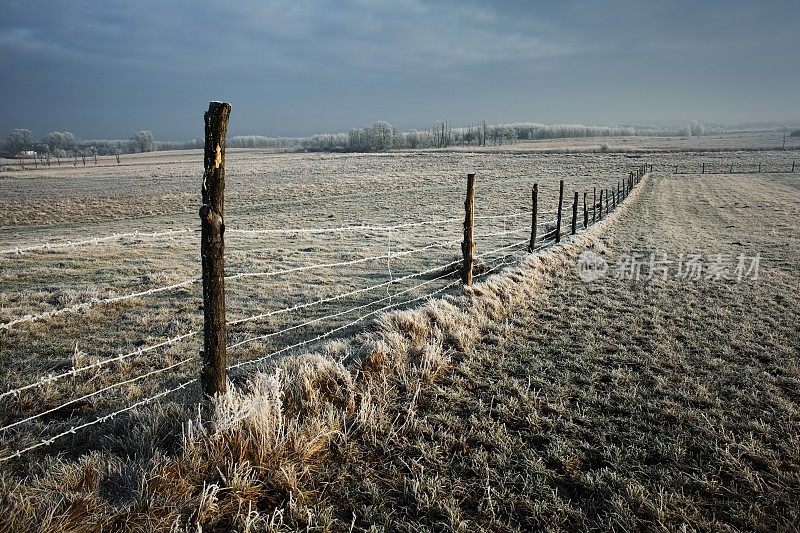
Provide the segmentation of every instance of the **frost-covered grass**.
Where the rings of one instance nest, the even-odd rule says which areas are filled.
[[[390,260],[379,259],[351,265],[298,271],[278,276],[232,279],[227,282],[228,319],[235,320],[319,300],[437,268],[458,259],[465,173],[478,172],[477,216],[511,214],[529,209],[530,187],[534,180],[540,183],[540,211],[554,211],[559,177],[567,179],[567,190],[610,182],[626,175],[631,162],[624,157],[572,156],[547,157],[482,154],[412,153],[369,155],[271,154],[232,150],[228,155],[226,202],[226,273],[269,272],[382,256],[442,243],[437,247]],[[7,205],[0,234],[0,250],[47,242],[62,243],[125,233],[123,238],[90,244],[0,255],[0,323],[111,298],[177,284],[200,277],[197,229],[201,154],[180,152],[126,158],[123,165],[51,168],[8,173],[0,182]],[[0,374],[3,392],[73,368],[76,352],[85,360],[98,361],[129,353],[202,328],[200,283],[93,308],[83,312],[67,312],[0,331]],[[13,451],[198,375],[201,336],[197,336],[11,397],[0,398],[0,426],[24,418],[120,381],[190,360],[178,368],[94,396],[0,435],[0,449]],[[270,334],[229,351],[232,364],[267,355],[336,328],[380,307],[418,297],[453,281],[445,278],[415,290],[415,285],[434,277],[433,273],[335,301],[232,326],[229,337],[231,344]],[[528,238],[529,217],[477,221],[478,254]],[[357,225],[386,225],[455,218],[452,222],[386,232],[378,231],[288,235],[235,233],[247,229],[328,228]],[[42,452],[46,454],[74,450],[73,440],[64,438]],[[152,238],[129,235],[135,231],[154,233],[171,229],[191,230]],[[314,323],[279,334],[272,333],[308,322]],[[245,367],[234,376],[248,375],[255,367]],[[482,237],[519,229],[514,235]],[[351,334],[351,327],[336,336]],[[555,217],[542,214],[541,221]]]
[[[566,251],[482,287],[470,301],[458,297],[381,318],[374,327],[354,338],[350,334],[303,357],[261,366],[264,377],[239,373],[237,394],[227,400],[215,435],[182,426],[192,416],[197,389],[60,442],[29,461],[6,464],[2,476],[2,516],[12,529],[39,523],[42,530],[120,526],[141,530],[195,527],[299,527],[328,524],[337,530],[379,521],[388,529],[448,526],[490,529],[622,524],[693,524],[699,528],[746,527],[758,518],[776,526],[790,522],[783,505],[796,490],[797,458],[778,435],[797,435],[796,397],[787,392],[797,384],[796,305],[787,296],[797,275],[797,184],[792,175],[679,176],[657,173],[624,217],[608,230],[602,250],[612,253],[647,244],[673,250],[744,246],[769,252],[774,276],[758,285],[720,290],[712,284],[666,287],[664,292],[623,284],[604,286],[598,293],[571,278],[573,259]],[[238,171],[230,155],[229,183],[249,191],[229,194],[228,225],[279,227],[401,222],[419,216],[460,215],[462,172],[443,170],[454,164],[479,170],[479,208],[495,214],[526,206],[532,175],[539,181],[543,205],[552,204],[560,175],[584,188],[622,173],[633,160],[619,154],[580,155],[420,153],[349,156],[241,153]],[[42,311],[116,291],[169,283],[197,271],[196,242],[171,237],[166,244],[123,242],[107,247],[3,257],[2,321],[23,312]],[[77,240],[92,230],[161,229],[165,220],[194,223],[194,208],[173,214],[167,191],[182,185],[187,201],[196,193],[189,161],[170,163],[160,157],[143,156],[140,166],[168,169],[169,175],[77,215],[60,204],[132,180],[146,170],[128,167],[118,178],[99,172],[78,182],[54,175],[61,187],[37,189],[51,177],[13,174],[0,185],[17,203],[17,225],[2,229],[3,247],[52,235]],[[199,326],[199,294],[186,291],[44,322],[3,334],[0,358],[5,384],[25,383],[47,371],[85,363]],[[624,371],[633,359],[643,370],[656,369],[689,410],[691,435],[699,434],[696,422],[719,416],[718,403],[692,405],[701,384],[705,395],[728,397],[731,382],[744,390],[729,421],[700,434],[692,449],[658,439],[659,415],[647,426],[622,427],[624,420],[611,417],[620,402],[633,402],[639,412],[664,410],[650,379],[634,383]],[[385,263],[368,268],[328,272],[252,285],[229,284],[229,311],[235,317],[389,279]],[[374,235],[373,250],[355,237],[237,238],[229,235],[230,269],[301,265],[357,253],[384,253],[389,242]],[[197,342],[126,362],[4,403],[4,413],[32,413],[84,392],[197,354]],[[106,398],[79,405],[6,437],[7,449],[35,441],[39,434],[152,393],[198,371],[191,367],[169,378],[136,384]],[[725,451],[718,443],[740,444],[738,423],[752,419],[777,443],[772,451],[750,446],[759,461],[783,460],[785,476],[770,466],[745,470],[731,462],[713,463]],[[633,453],[630,465],[614,463],[624,445],[641,444],[688,458],[656,473],[669,481],[659,484]],[[599,424],[592,434],[612,428],[624,443],[605,448],[579,431],[561,431],[560,419],[584,423],[588,408]],[[720,160],[785,162],[785,152],[731,152],[709,155]],[[454,249],[393,266],[393,275],[454,258]],[[310,333],[299,330],[231,358],[257,357]],[[707,317],[719,333],[746,324],[748,334],[727,348],[723,338],[708,342]],[[31,189],[58,224],[40,227],[35,206],[24,205]],[[596,461],[615,465],[591,487],[580,475]],[[392,236],[393,250],[429,242],[431,233]],[[655,165],[697,162],[697,154],[653,155]],[[749,487],[701,470],[708,460],[731,476],[756,481]],[[295,316],[233,333],[233,337],[274,329],[299,319]],[[150,203],[155,214],[136,219],[129,216],[130,205]],[[744,510],[759,482],[773,493],[755,492],[765,510]],[[594,380],[616,384],[624,398],[604,394]],[[639,509],[659,509],[661,494],[675,494],[653,518]],[[703,381],[680,385],[688,369],[696,370]],[[753,388],[769,374],[783,380],[764,389]],[[576,486],[600,505],[593,508],[572,491]],[[710,317],[702,310],[708,300],[720,303]],[[518,425],[533,412],[541,425]],[[677,508],[691,503],[698,508],[682,516]],[[646,302],[653,315],[644,322],[640,311]],[[557,395],[574,389],[578,403]],[[676,304],[687,313],[676,326]],[[340,181],[323,179],[337,167]],[[700,485],[687,485],[690,475],[701,476]],[[333,305],[308,318],[341,309]],[[763,417],[782,408],[787,416]],[[707,491],[722,485],[716,500]]]

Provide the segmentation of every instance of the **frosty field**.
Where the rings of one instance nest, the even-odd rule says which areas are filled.
[[[436,296],[462,294],[456,279],[466,172],[477,173],[477,253],[488,268],[517,263],[528,253],[531,184],[539,183],[539,223],[554,220],[559,180],[565,180],[564,225],[568,226],[574,190],[579,192],[581,220],[583,192],[615,187],[635,167],[648,161],[655,168],[639,198],[603,234],[597,250],[656,248],[673,251],[761,253],[771,277],[750,294],[744,285],[730,289],[750,329],[765,321],[788,338],[761,343],[788,360],[766,371],[781,374],[764,401],[795,405],[776,423],[775,432],[796,430],[796,398],[783,390],[797,380],[797,362],[789,357],[797,309],[776,310],[797,277],[798,174],[787,173],[798,150],[768,150],[777,139],[758,136],[709,139],[707,154],[676,140],[616,139],[608,152],[582,141],[528,143],[475,151],[461,149],[371,154],[309,154],[230,150],[227,155],[225,232],[230,361],[235,384],[242,384],[288,355],[321,350],[325,360],[352,362],[367,353],[352,349],[352,336],[369,340],[375,315],[350,326],[349,322],[389,305],[419,305],[429,293],[442,289]],[[197,377],[202,324],[198,220],[202,153],[189,151],[125,156],[119,166],[115,161],[0,171],[0,194],[6,205],[0,216],[0,394],[79,367],[87,371],[0,397],[0,427],[19,423],[0,434],[0,455],[4,456]],[[389,496],[358,512],[367,524],[403,501],[394,483],[406,483],[395,467],[380,471],[364,457],[387,456],[380,439],[396,439],[402,458],[421,452],[433,469],[456,476],[446,481],[482,490],[469,465],[424,455],[429,430],[449,448],[458,440],[492,458],[492,446],[477,437],[468,422],[443,411],[445,404],[468,405],[477,413],[527,380],[561,399],[552,382],[568,388],[606,371],[623,387],[635,382],[627,371],[600,368],[597,360],[624,366],[659,351],[667,367],[687,348],[707,355],[699,329],[682,335],[666,317],[674,301],[684,325],[708,312],[723,331],[742,319],[726,311],[697,311],[704,300],[718,298],[708,284],[690,287],[670,283],[651,306],[654,318],[621,341],[610,333],[626,328],[633,315],[654,294],[621,283],[591,287],[571,279],[574,258],[512,289],[536,300],[493,311],[481,323],[489,336],[461,330],[420,385],[388,385],[385,412],[430,413],[431,418],[394,426],[388,419],[357,423],[356,439],[321,453],[307,436],[346,433],[351,412],[320,415],[317,396],[297,412],[295,451],[270,466],[277,469],[258,491],[278,494],[311,491],[287,521],[288,528],[323,524],[338,530],[349,518],[327,498],[358,505],[359,496],[384,485]],[[51,484],[96,460],[110,471],[86,491],[112,494],[97,505],[116,507],[135,490],[131,476],[159,465],[161,455],[196,453],[183,429],[201,395],[194,383],[152,404],[61,439],[5,463],[4,491],[28,475]],[[411,497],[430,512],[418,523],[403,511],[397,522],[410,529],[438,520],[457,530],[461,519],[491,528],[511,526],[513,514],[540,498],[528,483],[487,516],[487,502],[466,496],[467,507],[449,509],[448,498],[425,498],[425,491],[437,491],[437,479],[417,472]],[[556,434],[543,476],[557,488],[532,527],[610,526],[609,517],[585,523],[587,508],[563,500],[564,470],[595,461],[565,450],[587,445]],[[796,457],[789,457],[789,474],[769,479],[779,506],[796,487]],[[527,391],[502,414],[513,433],[520,405],[535,412],[540,401]],[[391,346],[395,327],[423,339],[425,327],[384,321],[377,332]],[[515,468],[484,465],[495,486],[515,487]],[[619,486],[604,494],[631,528],[641,517],[618,500]],[[732,498],[737,526],[764,519],[763,512],[741,512],[735,489]],[[10,524],[36,509],[9,499]],[[677,495],[657,520],[679,524]],[[512,435],[487,422],[487,430],[499,443],[532,435]],[[654,398],[634,388],[627,401],[653,406]],[[697,510],[692,523],[709,528],[719,524]],[[338,474],[318,453],[351,465]],[[578,349],[570,334],[570,323],[586,331]],[[177,503],[163,515],[163,525],[186,510]],[[242,514],[228,507],[220,515],[241,526]],[[688,401],[702,385],[691,382],[692,393],[681,390],[677,401]],[[565,414],[571,400],[547,400]],[[558,362],[568,351],[569,371],[558,371]],[[129,470],[114,461],[127,457],[137,458]],[[755,297],[759,317],[741,303]],[[746,418],[750,408],[742,404],[732,416]],[[520,364],[539,368],[528,380]],[[733,365],[726,373],[758,372]],[[591,390],[581,402],[600,402]],[[104,524],[106,509],[90,519]],[[593,359],[582,368],[576,354]],[[637,146],[615,153],[617,143]],[[125,520],[142,518],[128,508]],[[48,414],[23,423],[25,418],[49,410]],[[325,488],[328,479],[349,480]],[[596,323],[579,310],[591,308]],[[119,355],[120,361],[91,367]],[[722,354],[709,355],[717,368]],[[750,354],[759,350],[740,339]],[[31,491],[45,490],[30,480]]]
[[[452,282],[452,278],[432,281],[417,291],[415,285],[446,272],[436,268],[458,260],[466,172],[477,172],[477,254],[528,240],[530,221],[530,189],[534,181],[540,182],[540,222],[554,219],[559,178],[565,179],[565,217],[572,202],[572,189],[586,190],[615,183],[641,160],[620,155],[582,154],[557,155],[425,152],[390,154],[275,154],[247,151],[230,151],[226,195],[226,274],[270,272],[377,257],[357,264],[296,271],[281,275],[230,279],[227,286],[229,321],[331,297],[420,272],[427,274],[336,301],[231,327],[231,344],[358,307],[367,307],[279,335],[246,343],[230,351],[231,364],[263,356],[319,334],[387,304],[414,298]],[[3,173],[0,190],[8,208],[2,213],[0,322],[9,323],[31,314],[38,316],[84,303],[152,290],[200,278],[198,215],[202,155],[196,151],[127,156],[119,166],[111,159],[97,166],[65,166]],[[59,373],[202,329],[200,283],[172,290],[20,323],[1,331],[0,362],[5,388],[13,389],[51,373]],[[91,372],[91,379],[81,376],[0,400],[10,422],[37,408],[59,406],[65,393],[77,397],[116,382],[120,375],[131,377],[189,360],[174,369],[107,392],[59,411],[32,432],[34,436],[58,429],[61,419],[95,415],[197,374],[201,334]],[[250,233],[246,231],[327,230],[350,226],[387,226],[440,220],[447,222],[392,230],[345,231],[338,233]],[[58,248],[61,244],[136,232],[144,234]],[[50,249],[13,252],[43,243],[55,245]],[[398,292],[402,295],[371,307],[366,304]],[[491,265],[519,246],[485,259]]]

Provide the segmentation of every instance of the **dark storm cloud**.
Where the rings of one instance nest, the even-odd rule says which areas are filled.
[[[0,66],[4,79],[0,91],[0,127],[29,127],[37,132],[68,129],[82,137],[127,136],[136,129],[152,129],[160,139],[199,135],[199,117],[209,99],[226,99],[234,103],[234,133],[296,134],[340,130],[385,118],[403,128],[424,127],[439,117],[458,123],[481,120],[512,121],[647,122],[690,119],[732,122],[762,119],[797,119],[795,89],[800,81],[797,56],[796,6],[791,2],[558,2],[375,0],[323,1],[299,0],[222,2],[144,1],[4,2],[0,31]]]

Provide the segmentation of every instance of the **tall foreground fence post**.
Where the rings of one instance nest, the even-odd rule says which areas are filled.
[[[595,186],[593,189],[593,197],[592,218],[592,223],[595,223],[597,219],[596,217],[597,205],[597,189]]]
[[[204,393],[208,396],[226,392],[226,378],[227,362],[226,347],[227,337],[225,311],[224,272],[224,213],[225,157],[226,137],[231,106],[227,103],[219,102],[211,102],[204,117],[205,131],[204,170],[202,189],[202,206],[200,210],[201,228],[201,246],[204,322],[204,348],[202,352],[203,364],[201,372],[201,383]]]
[[[557,211],[557,219],[555,241],[556,243],[560,243],[561,231],[562,207],[563,203],[563,195],[564,181],[560,179],[559,197],[559,201]]]
[[[534,183],[532,191],[532,208],[531,231],[530,240],[528,249],[529,253],[534,251],[536,237],[537,231],[537,221],[538,199],[538,183]]]
[[[465,201],[465,216],[463,232],[462,252],[463,260],[461,277],[464,285],[472,285],[473,281],[474,247],[474,217],[475,195],[475,174],[471,173],[467,175],[467,189]]]

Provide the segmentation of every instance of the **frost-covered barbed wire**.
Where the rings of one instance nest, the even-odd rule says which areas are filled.
[[[436,219],[418,222],[404,223],[390,226],[372,225],[358,225],[324,228],[296,228],[274,229],[226,229],[226,233],[249,235],[272,234],[316,234],[333,233],[366,232],[392,232],[401,229],[431,225],[445,224],[462,221],[462,218],[450,218],[448,219]]]
[[[72,426],[68,429],[49,438],[40,441],[24,448],[19,449],[7,455],[0,457],[0,462],[4,462],[19,457],[24,454],[33,450],[49,445],[62,438],[75,433],[79,430],[92,426],[104,423],[122,414],[178,391],[196,382],[198,378],[192,378],[181,383],[174,387],[167,389],[156,394],[138,401],[130,405],[108,414],[99,417],[92,421]]]
[[[12,248],[4,249],[0,250],[0,255],[17,254],[25,252],[40,250],[52,250],[95,245],[130,238],[155,239],[161,237],[198,232],[198,230],[192,229],[176,229],[159,232],[142,232],[138,231],[125,233],[118,233],[111,235],[84,240],[77,241],[57,242],[47,242],[38,244],[22,245]]]
[[[261,340],[282,334],[297,329],[320,322],[348,314],[361,309],[368,307],[387,300],[391,301],[392,298],[406,293],[439,279],[444,276],[451,275],[458,271],[452,271],[404,290],[390,294],[380,299],[326,316],[316,318],[300,324],[291,326],[278,331],[252,337],[228,346],[231,349],[254,341]],[[409,279],[445,269],[451,267],[461,261],[453,261],[453,262],[400,278],[395,279],[379,285],[384,285],[388,286],[392,283],[397,283],[404,279]],[[249,317],[248,320],[252,320],[255,317]]]
[[[363,232],[393,232],[401,229],[431,225],[458,223],[463,222],[463,216],[444,219],[437,219],[386,226],[382,225],[358,225],[324,228],[281,228],[245,229],[227,228],[225,233],[241,235],[250,235],[273,234],[279,235],[288,234],[311,234]],[[530,215],[529,211],[509,214],[487,215],[475,216],[476,220],[517,218],[521,216]],[[555,213],[557,211],[542,211],[541,214]]]
[[[235,369],[247,365],[257,363],[299,347],[324,339],[337,332],[351,327],[376,314],[389,309],[435,295],[460,282],[460,280],[456,280],[433,292],[424,294],[411,300],[406,300],[388,305],[361,316],[352,321],[332,329],[313,338],[304,340],[266,355],[259,358],[243,361],[229,367],[229,369]],[[406,293],[428,284],[450,276],[458,272],[454,270],[418,284],[408,289],[355,308],[351,308],[346,312],[352,312],[358,309],[366,308],[404,293]],[[251,338],[244,341],[238,345],[255,340],[257,338]]]
[[[336,301],[351,296],[367,292],[428,274],[459,263],[462,260],[457,260],[446,264],[411,274],[391,279],[381,283],[362,288],[357,289],[329,297],[307,302],[284,308],[231,321],[227,325],[235,325],[258,320],[322,304]]]
[[[153,345],[136,349],[136,350],[80,367],[71,369],[62,373],[46,376],[36,381],[15,389],[10,390],[0,393],[0,399],[10,396],[16,396],[23,392],[34,388],[52,384],[64,378],[76,376],[90,370],[100,368],[104,366],[149,352],[165,346],[169,346],[183,340],[194,336],[200,334],[203,330],[195,330],[166,340]]]
[[[124,354],[55,375],[46,376],[35,382],[19,388],[0,393],[0,399],[12,395],[16,395],[27,390],[40,386],[50,384],[67,377],[73,377],[81,373],[148,352],[158,348],[170,345],[182,340],[199,334],[201,330],[195,330],[171,339],[146,347],[141,348]],[[448,264],[397,278],[368,287],[346,292],[332,297],[320,299],[241,319],[229,321],[227,325],[235,325],[270,317],[338,300],[378,288],[385,287],[410,279],[424,275],[459,262],[455,261]],[[444,243],[438,243],[414,250],[408,250],[380,256],[380,258],[400,257],[425,250],[455,244],[461,241],[454,240]],[[307,267],[298,267],[302,269],[315,268],[321,268],[321,265],[311,265]],[[361,258],[358,262],[375,259],[373,258]],[[10,326],[23,320],[23,319],[6,324]],[[327,264],[323,266],[336,266],[340,264]],[[276,275],[284,271],[279,271],[270,274]]]
[[[232,369],[262,361],[290,350],[325,338],[336,332],[352,326],[371,316],[394,307],[414,302],[420,299],[433,296],[460,282],[460,280],[456,280],[439,289],[410,300],[406,300],[388,305],[361,316],[350,322],[328,331],[313,338],[301,341],[290,346],[285,347],[259,358],[241,362],[228,368]],[[227,348],[234,348],[252,342],[271,337],[289,330],[313,324],[321,321],[351,313],[358,310],[367,308],[401,295],[418,289],[423,286],[453,275],[460,271],[455,269],[393,294],[325,317],[321,317],[279,332],[273,332],[268,334],[252,337],[231,345]],[[528,241],[520,241],[511,245],[500,247],[475,257],[480,258],[487,257],[501,251],[520,246]],[[439,266],[431,270],[440,270],[461,262],[455,261],[446,265]]]
[[[0,433],[12,428],[37,419],[65,408],[66,407],[89,399],[114,389],[127,385],[135,383],[149,377],[172,370],[193,361],[193,359],[187,358],[165,367],[159,368],[123,381],[114,383],[81,396],[67,401],[57,406],[19,420],[0,428]]]
[[[460,240],[453,240],[440,243],[436,243],[419,248],[375,256],[365,257],[351,260],[335,262],[315,264],[274,271],[254,272],[241,272],[225,276],[225,280],[231,280],[258,277],[270,277],[297,272],[320,269],[347,266],[373,261],[407,256],[436,248],[443,248],[460,242]]]
[[[87,310],[97,306],[110,304],[178,289],[186,287],[201,281],[201,278],[192,278],[177,283],[119,296],[104,298],[95,298],[89,301],[37,314],[29,314],[7,322],[0,324],[0,331],[10,329],[15,326],[23,323],[34,322],[54,317],[62,314],[73,313]]]
[[[197,378],[192,378],[113,412],[96,418],[95,420],[72,426],[68,429],[55,435],[1,457],[0,462],[4,462],[22,455],[30,451],[52,444],[57,440],[90,426],[102,424],[124,413],[157,400],[185,388],[195,382]],[[425,298],[430,298],[459,283],[461,280],[455,280],[435,290],[411,299],[393,303],[371,311],[347,323],[327,331],[313,338],[304,340],[293,344],[259,358],[243,361],[229,367],[230,370],[257,363],[299,347],[324,339],[335,333],[357,324],[368,318],[401,305],[406,305]],[[173,364],[121,382],[116,383],[65,403],[57,407],[0,428],[0,432],[30,421],[106,391],[135,382],[150,376],[168,371],[191,361],[186,359]],[[335,314],[319,318],[290,328],[294,329],[363,309],[414,290],[457,273],[455,269],[394,294]],[[494,255],[499,252],[524,245],[528,241],[519,241],[512,244],[494,249],[476,256],[482,258]],[[503,266],[513,264],[515,261],[502,261],[481,274],[485,276]],[[280,333],[276,332],[270,334],[247,339],[228,347],[233,348],[253,341]],[[88,370],[112,361],[107,360],[84,368]],[[429,270],[439,270],[459,263],[455,261],[444,266],[440,266]],[[542,250],[553,243],[542,243],[534,251]],[[192,332],[171,340],[175,341],[199,333]],[[158,345],[142,349],[125,356],[155,348]],[[73,375],[74,370],[63,375]],[[2,395],[13,394],[13,390]],[[398,282],[399,278],[389,282]],[[162,345],[171,342],[166,340]],[[26,387],[37,386],[34,384]]]
[[[530,231],[530,228],[521,228],[514,230],[507,230],[499,232],[485,234],[481,234],[475,235],[475,239],[504,236],[512,235],[524,232]]]

